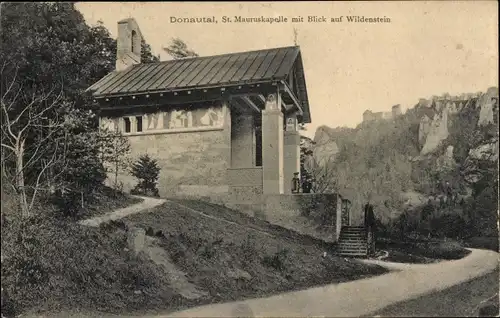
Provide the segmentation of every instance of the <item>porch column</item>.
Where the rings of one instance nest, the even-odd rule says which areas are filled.
[[[267,96],[266,101],[265,110],[262,111],[262,160],[263,182],[263,194],[282,194],[284,191],[283,168],[283,115],[281,111],[281,98],[279,93],[272,93]]]
[[[299,172],[300,174],[300,135],[298,131],[298,127],[296,114],[290,114],[286,116],[286,129],[284,133],[284,193],[292,193],[292,180],[294,176],[294,173]]]

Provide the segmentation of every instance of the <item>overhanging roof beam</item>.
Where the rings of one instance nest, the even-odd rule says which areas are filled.
[[[281,90],[285,92],[290,98],[293,102],[295,107],[297,108],[300,115],[303,115],[303,110],[299,102],[292,91],[288,85],[285,81],[281,81]]]

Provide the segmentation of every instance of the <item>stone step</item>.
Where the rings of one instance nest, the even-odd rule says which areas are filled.
[[[367,246],[367,244],[362,242],[354,242],[352,243],[342,243],[337,246],[342,247],[359,247],[366,248]]]
[[[367,257],[368,254],[366,253],[352,252],[354,253],[346,252],[340,252],[336,253],[336,255],[344,257],[359,257],[363,258]]]
[[[354,235],[363,236],[367,234],[364,232],[358,232],[360,233],[354,232],[340,232],[340,235],[352,235],[350,236]]]
[[[345,238],[358,239],[366,239],[366,236],[364,235],[357,235],[345,234],[341,234],[339,237],[339,239]]]
[[[366,253],[369,251],[365,248],[343,248],[341,249],[337,249],[337,252],[340,253]]]
[[[365,240],[359,239],[358,240],[354,239],[350,239],[348,240],[345,239],[337,241],[339,242],[338,244],[348,243],[349,244],[356,243],[365,244],[369,243]]]
[[[367,234],[364,232],[341,232],[340,236],[341,235],[357,235],[364,236]]]
[[[342,233],[341,232],[340,237],[350,237],[348,238],[355,237],[365,238],[368,236],[363,233],[364,234],[356,234]]]

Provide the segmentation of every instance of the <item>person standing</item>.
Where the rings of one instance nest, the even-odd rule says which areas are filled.
[[[372,257],[375,253],[375,232],[374,234],[375,219],[373,205],[368,201],[369,202],[365,205],[364,212],[364,221],[367,238],[368,248],[368,255]]]

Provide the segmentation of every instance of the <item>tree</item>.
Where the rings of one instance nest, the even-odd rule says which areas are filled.
[[[64,165],[66,152],[66,134],[57,134],[65,128],[66,118],[57,117],[49,116],[60,101],[61,94],[52,99],[53,92],[33,94],[30,96],[26,96],[14,77],[6,90],[1,93],[2,133],[1,143],[2,151],[2,168],[3,176],[8,178],[9,183],[17,194],[22,216],[26,217],[30,215],[39,192],[43,187],[41,182],[46,181],[48,188],[52,189],[53,185],[50,181],[53,177],[53,167]],[[33,131],[38,133],[34,140],[30,140],[30,135]],[[13,162],[13,169],[7,169],[8,162]],[[29,176],[34,178],[34,182],[26,182]],[[63,151],[59,151],[62,147]]]
[[[114,70],[116,57],[116,40],[112,39],[107,29],[100,23],[91,27],[86,24],[84,19],[73,3],[58,2],[18,3],[2,3],[1,28],[2,49],[0,53],[2,104],[2,127],[7,134],[2,134],[2,176],[12,176],[13,187],[29,189],[42,188],[37,180],[41,180],[51,188],[57,187],[65,198],[80,197],[99,189],[106,175],[101,152],[103,142],[99,130],[96,106],[83,91],[110,72]],[[149,47],[144,42],[143,58],[155,61]]]
[[[140,156],[137,162],[132,165],[131,172],[133,176],[137,178],[139,182],[133,190],[133,194],[141,194],[158,196],[158,190],[156,186],[157,181],[159,177],[160,168],[159,167],[156,160],[151,158],[148,154]]]
[[[306,168],[306,162],[310,157],[313,153],[312,149],[310,148],[313,144],[314,146],[314,141],[309,138],[304,136],[300,136],[300,175],[303,181],[305,179],[309,176],[309,173]]]
[[[144,39],[143,39],[141,43],[141,63],[150,63],[159,62],[159,60],[160,60],[158,56],[153,55],[150,45],[145,42]]]
[[[312,189],[314,193],[334,193],[338,191],[338,182],[337,182],[334,158],[332,157],[320,163],[311,155],[311,160],[309,164],[308,174],[313,181],[313,185]]]
[[[198,57],[198,54],[192,50],[188,48],[186,43],[182,40],[178,38],[173,38],[168,46],[162,49],[175,59],[179,59],[191,57]]]
[[[119,131],[111,131],[103,128],[100,132],[100,137],[102,144],[101,153],[101,157],[104,163],[106,163],[106,171],[112,173],[114,177],[113,184],[114,189],[121,191],[122,187],[118,181],[118,175],[121,170],[128,170],[130,163],[128,156],[130,152],[130,144],[128,139]]]

